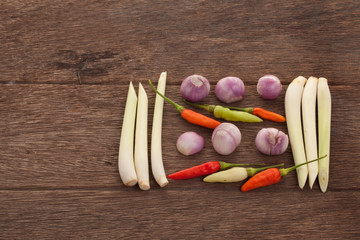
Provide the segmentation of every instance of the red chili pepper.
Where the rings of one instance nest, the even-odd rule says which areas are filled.
[[[208,175],[212,173],[232,167],[239,166],[247,166],[251,164],[233,164],[220,161],[210,161],[212,162],[207,162],[203,164],[199,165],[186,169],[180,171],[172,174],[168,175],[169,178],[177,180],[180,180],[193,178],[205,175]]]
[[[257,174],[250,178],[247,182],[242,185],[241,190],[242,192],[246,192],[254,189],[278,183],[281,179],[283,177],[287,175],[290,171],[294,170],[299,167],[304,165],[315,161],[319,161],[321,159],[326,157],[326,155],[322,157],[311,161],[310,161],[288,168],[284,169],[283,167],[282,169],[272,168],[268,169]]]
[[[153,90],[168,102],[174,106],[184,119],[191,123],[202,126],[207,128],[214,129],[219,125],[221,124],[221,122],[201,114],[188,109],[187,109],[171,100],[159,92],[158,92],[152,84],[150,80],[149,79],[149,83]]]

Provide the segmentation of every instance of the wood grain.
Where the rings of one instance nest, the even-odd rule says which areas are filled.
[[[360,51],[358,47],[360,36],[359,19],[360,9],[358,1],[327,1],[308,3],[291,1],[286,4],[279,4],[275,1],[228,1],[221,3],[217,1],[109,1],[102,3],[95,1],[58,1],[50,1],[20,3],[16,1],[2,3],[0,18],[2,41],[0,48],[2,55],[0,62],[1,82],[6,83],[104,83],[121,84],[124,79],[139,79],[146,80],[165,70],[169,72],[169,82],[175,83],[194,73],[206,75],[212,83],[227,75],[236,75],[243,79],[246,84],[254,84],[262,75],[270,73],[274,74],[287,84],[298,75],[326,76],[332,79],[333,84],[343,84],[344,78],[349,83],[357,83],[356,79],[359,73]]]
[[[4,1],[0,2],[0,202],[0,239],[214,239],[255,239],[355,239],[360,235],[359,225],[360,179],[358,170],[360,117],[360,86],[358,82],[360,55],[360,2],[332,0],[311,2],[289,1],[280,4],[275,1],[105,1]],[[131,80],[137,90],[141,81],[149,96],[149,121],[152,117],[155,95],[147,83],[149,79],[156,83],[161,71],[168,71],[166,95],[183,105],[179,90],[180,82],[187,76],[195,73],[204,75],[210,80],[212,90],[206,99],[206,103],[219,104],[213,90],[218,79],[230,75],[241,77],[246,85],[245,99],[233,106],[262,107],[284,115],[284,97],[287,86],[298,75],[328,78],[333,101],[331,144],[330,183],[327,194],[320,193],[318,182],[311,191],[307,184],[303,191],[298,188],[295,171],[276,185],[244,194],[239,191],[240,183],[224,184],[204,184],[201,178],[182,181],[173,181],[165,188],[158,187],[151,175],[151,190],[146,192],[123,186],[118,173],[117,158],[122,121],[128,85]],[[211,130],[192,125],[183,120],[170,104],[165,104],[163,130],[163,153],[165,169],[169,173],[211,160],[220,160],[232,162],[277,164],[283,162],[290,167],[293,163],[290,147],[282,156],[269,157],[259,153],[254,144],[256,134],[262,127],[275,127],[287,133],[286,124],[266,121],[260,124],[236,123],[243,135],[240,147],[231,156],[220,156],[211,148]],[[205,147],[201,153],[190,157],[177,152],[175,144],[177,137],[184,131],[195,131],[206,138]],[[283,82],[283,92],[275,101],[261,100],[256,91],[257,80],[265,74],[276,74]]]
[[[326,194],[318,192],[305,193],[300,191],[295,191],[291,194],[281,191],[255,192],[249,194],[241,194],[237,189],[226,191],[214,191],[205,187],[201,191],[184,189],[175,191],[167,189],[149,192],[113,190],[91,190],[33,191],[29,192],[17,191],[1,191],[0,200],[7,206],[1,205],[2,219],[0,225],[3,234],[8,238],[17,238],[18,234],[25,235],[29,238],[75,238],[171,239],[199,237],[205,239],[221,236],[223,238],[255,238],[260,235],[267,239],[302,238],[306,236],[313,238],[337,238],[340,230],[344,238],[350,239],[358,237],[358,217],[360,213],[358,208],[359,192],[354,192],[347,194],[330,192]],[[251,205],[247,205],[250,194],[252,199]],[[151,203],[144,195],[151,196]]]

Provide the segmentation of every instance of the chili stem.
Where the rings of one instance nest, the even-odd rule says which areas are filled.
[[[213,113],[216,106],[216,105],[199,104],[196,104],[188,101],[184,99],[184,102],[192,106],[205,110],[211,113]]]
[[[224,106],[224,107],[229,109],[231,110],[235,110],[247,112],[253,114],[253,112],[254,108],[244,108],[236,107],[228,106]]]
[[[202,126],[207,128],[214,129],[222,123],[214,119],[208,117],[204,115],[193,111],[189,109],[186,109],[182,106],[178,104],[166,97],[157,90],[152,84],[150,80],[149,79],[149,83],[152,89],[165,100],[174,106],[183,118],[187,121],[194,124]]]
[[[178,104],[171,100],[161,93],[155,88],[151,82],[151,80],[149,80],[149,83],[152,89],[163,98],[169,103],[173,105],[177,110],[180,114],[185,108],[184,107]]]
[[[219,161],[220,165],[220,169],[218,170],[222,170],[234,167],[239,167],[252,165],[254,164],[243,164],[229,163],[221,161]],[[257,164],[260,165],[264,165],[263,163],[261,164]]]
[[[282,177],[286,176],[289,172],[294,170],[297,169],[297,168],[310,163],[321,160],[322,159],[327,157],[327,155],[325,155],[321,157],[310,161],[299,164],[289,168],[283,169],[279,169],[280,173]]]
[[[275,168],[279,167],[284,166],[284,163],[282,163],[280,164],[275,165],[259,168],[247,168],[248,174],[249,176],[253,176],[255,173],[271,168]]]

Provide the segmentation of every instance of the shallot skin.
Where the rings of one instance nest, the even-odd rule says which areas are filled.
[[[179,136],[177,141],[176,146],[179,152],[187,156],[192,155],[199,152],[203,149],[205,142],[204,138],[196,132],[188,131],[189,132],[185,132]]]
[[[191,102],[198,102],[203,100],[209,94],[210,90],[210,84],[208,80],[204,77],[203,76],[194,74],[194,75],[189,76],[182,81],[182,83],[180,87],[180,91],[183,98]]]
[[[255,144],[258,150],[262,153],[268,155],[279,155],[285,152],[288,146],[289,142],[288,135],[277,129],[273,128],[262,128],[258,133],[255,140]]]
[[[225,123],[220,124],[219,126],[214,129],[212,136],[212,143],[214,148],[216,152],[222,155],[228,155],[235,151],[236,148],[240,145],[241,139],[241,133],[240,131],[234,124],[225,122]]]
[[[245,92],[245,86],[243,82],[240,78],[234,77],[225,77],[218,81],[215,87],[215,94],[218,99],[223,102],[227,103],[231,103],[242,100],[244,98]]]
[[[272,75],[265,75],[258,80],[257,87],[257,91],[262,98],[270,100],[277,98],[280,94],[282,90],[282,85],[280,81],[276,76]]]

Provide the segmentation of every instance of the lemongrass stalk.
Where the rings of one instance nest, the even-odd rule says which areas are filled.
[[[314,77],[310,77],[307,81],[303,91],[302,100],[302,112],[303,128],[304,138],[306,157],[307,161],[318,158],[317,143],[316,118],[316,100],[318,79]],[[312,162],[307,165],[309,173],[309,185],[311,190],[318,174],[318,162]]]
[[[120,141],[118,159],[118,163],[119,173],[123,183],[127,186],[134,186],[137,182],[137,177],[134,164],[134,135],[136,114],[137,98],[135,90],[132,83],[130,81],[127,97],[125,109],[122,126]]]
[[[306,78],[299,76],[292,81],[289,85],[286,92],[285,97],[285,112],[287,121],[287,125],[291,147],[295,165],[298,165],[306,162],[305,150],[304,147],[302,130],[301,115],[301,101],[304,85],[306,82]],[[303,189],[307,179],[308,174],[308,170],[307,166],[302,166],[296,169],[297,173],[299,188]]]
[[[330,146],[331,120],[331,94],[328,85],[327,79],[323,78],[319,78],[318,85],[317,99],[318,103],[318,134],[319,156],[327,154],[326,158],[319,160],[319,182],[320,188],[322,192],[326,192],[327,190],[329,178],[329,168]]]
[[[140,189],[145,190],[149,190],[150,188],[149,178],[148,155],[148,139],[147,141],[148,136],[147,132],[148,118],[148,100],[147,95],[141,83],[139,83],[138,98],[137,113],[136,120],[135,143],[135,149],[134,153],[135,165],[136,172]]]
[[[162,128],[163,110],[164,100],[161,96],[157,94],[156,96],[154,110],[152,130],[151,141],[151,164],[153,176],[160,187],[164,187],[168,184],[168,180],[167,180],[164,168],[162,154]],[[161,94],[165,94],[166,81],[167,73],[162,71],[157,85],[157,89]]]

